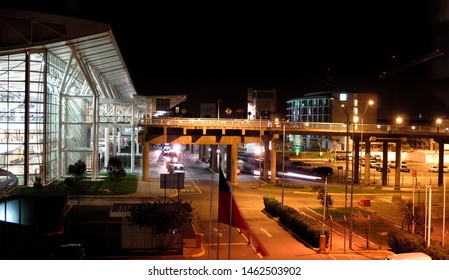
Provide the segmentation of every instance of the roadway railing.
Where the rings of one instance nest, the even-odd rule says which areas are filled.
[[[281,122],[277,123],[264,119],[235,119],[201,118],[142,118],[139,123],[140,126],[163,126],[186,127],[190,126],[197,127],[203,127],[238,128],[246,128],[259,129],[260,127],[264,130],[276,130],[283,129],[285,124],[285,129],[293,129],[309,131],[322,131],[343,132],[347,132],[346,123],[303,122]],[[414,126],[400,125],[378,124],[362,124],[357,123],[353,124],[349,124],[349,133],[385,133],[400,134],[402,133],[443,134],[449,135],[447,128],[440,128],[433,126]]]

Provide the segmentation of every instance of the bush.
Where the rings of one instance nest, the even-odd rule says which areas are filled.
[[[429,254],[427,255],[431,256],[432,260],[449,260],[449,248],[441,246],[442,245],[432,244],[430,246],[424,249],[424,253]]]
[[[277,217],[279,216],[278,211],[278,207],[281,203],[275,199],[276,198],[272,195],[266,195],[263,197],[265,209],[264,207],[264,209],[267,213],[273,217]]]
[[[388,232],[388,243],[390,247],[394,253],[418,252],[422,252],[425,248],[425,243],[424,239],[420,236],[416,234],[410,233],[402,229],[396,229]]]
[[[323,228],[321,223],[310,217],[299,213],[296,209],[289,206],[283,206],[279,205],[278,208],[279,218],[279,222],[283,224],[287,228],[297,236],[312,246],[318,249],[320,242],[320,237],[322,233]],[[324,233],[328,239],[329,234],[328,230],[326,228]]]

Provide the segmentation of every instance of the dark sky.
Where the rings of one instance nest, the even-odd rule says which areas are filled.
[[[153,4],[156,1],[74,0],[43,1],[17,2],[0,5],[59,14],[110,23],[138,93],[142,95],[187,94],[189,99],[181,106],[198,115],[200,102],[215,102],[219,99],[224,100],[222,107],[246,108],[246,88],[278,88],[279,110],[285,113],[286,100],[301,96],[306,93],[326,90],[326,69],[330,68],[333,81],[330,89],[349,89],[357,91],[377,92],[381,98],[379,106],[381,111],[386,109],[386,98],[389,93],[389,81],[379,79],[380,72],[388,69],[393,54],[397,57],[397,66],[435,51],[429,46],[426,1],[309,1],[305,4],[300,1],[286,1],[282,4],[256,2],[252,5],[228,1],[197,3],[191,1],[181,4],[175,2]],[[394,109],[416,115],[416,104],[400,95],[400,90],[396,90]],[[395,88],[401,88],[401,79],[405,84],[421,66],[417,66],[395,83]],[[404,2],[407,6],[401,6],[396,2]],[[406,92],[407,97],[414,93]]]

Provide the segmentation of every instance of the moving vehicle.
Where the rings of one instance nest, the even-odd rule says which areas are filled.
[[[432,258],[428,255],[422,252],[409,252],[407,253],[400,253],[391,255],[385,258],[385,260],[432,260]]]
[[[172,167],[173,173],[185,173],[185,166],[183,164],[179,163],[176,163],[172,164]]]

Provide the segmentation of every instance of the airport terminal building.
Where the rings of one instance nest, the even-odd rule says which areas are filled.
[[[85,162],[94,180],[102,167],[106,166],[110,155],[121,155],[127,158],[127,166],[132,172],[141,153],[137,140],[139,119],[150,113],[156,113],[156,101],[165,98],[138,96],[109,24],[46,14],[5,9],[0,10],[0,168],[15,175],[18,180],[18,186],[32,186],[36,174],[42,174],[44,186],[65,176],[69,165],[73,164],[80,159]],[[185,97],[169,98],[168,108]]]

